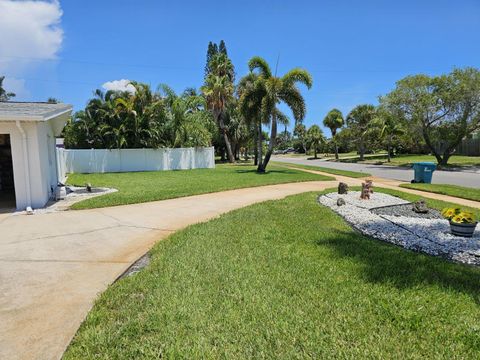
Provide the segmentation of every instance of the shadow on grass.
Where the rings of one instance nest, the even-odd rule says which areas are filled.
[[[443,259],[410,251],[391,244],[384,243],[379,240],[369,238],[357,233],[339,230],[335,232],[333,236],[317,241],[317,245],[331,247],[339,256],[351,258],[362,267],[359,272],[365,280],[374,283],[385,283],[393,285],[400,289],[412,288],[423,285],[430,286],[437,286],[444,289],[452,290],[469,295],[480,306],[480,269],[466,265],[451,263]]]
[[[258,175],[265,175],[277,173],[282,174],[292,174],[290,175],[298,174],[298,172],[291,170],[286,170],[288,169],[282,170],[267,170],[267,171],[263,173],[257,172],[257,170],[255,169],[237,169],[239,170],[235,170],[235,172],[240,174],[249,173],[254,173]]]

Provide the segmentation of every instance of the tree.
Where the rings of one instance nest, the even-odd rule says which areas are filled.
[[[51,103],[56,104],[60,102],[59,100],[53,97],[49,97],[47,100],[47,103]]]
[[[338,152],[338,146],[336,140],[336,138],[337,130],[344,126],[344,119],[342,114],[340,110],[336,109],[331,109],[326,116],[323,121],[324,126],[329,128],[331,132],[332,136],[332,141],[334,145],[335,153],[335,159],[337,160],[339,159]]]
[[[206,59],[206,63],[204,72],[204,76],[205,80],[206,78],[210,73],[211,72],[210,63],[212,59],[218,52],[218,47],[216,43],[212,43],[211,40],[208,45]]]
[[[0,76],[0,101],[9,101],[11,98],[16,96],[16,94],[12,92],[8,92],[4,89],[3,84],[3,82],[5,78],[5,76]]]
[[[320,145],[325,142],[325,139],[323,133],[321,129],[318,125],[312,125],[308,130],[306,135],[307,137],[307,142],[310,149],[310,150],[313,149],[314,153],[314,158],[317,159],[317,152],[320,148]]]
[[[306,128],[304,124],[299,123],[295,126],[294,130],[294,134],[298,139],[300,142],[302,146],[303,151],[305,154],[307,150],[306,137],[306,132],[307,132]]]
[[[230,102],[233,100],[234,86],[234,68],[230,59],[224,53],[218,53],[210,61],[210,67],[211,71],[206,78],[201,90],[206,100],[207,108],[211,111],[214,118],[224,139],[229,160],[232,164],[235,161],[225,123],[226,113]]]
[[[372,130],[378,132],[379,138],[384,139],[386,143],[387,153],[387,162],[391,162],[392,151],[392,147],[393,143],[399,136],[404,134],[405,130],[402,123],[400,122],[398,117],[397,117],[386,109],[381,108],[377,110],[376,117],[371,121]]]
[[[288,119],[277,107],[279,103],[284,102],[291,109],[295,119],[297,122],[303,120],[306,112],[306,107],[304,99],[296,85],[298,83],[302,83],[309,88],[312,86],[312,79],[310,74],[305,70],[296,68],[288,72],[282,77],[277,77],[276,74],[272,74],[270,67],[266,61],[260,57],[253,57],[249,62],[249,68],[251,72],[258,71],[258,77],[253,88],[245,92],[242,101],[252,102],[258,105],[259,116],[263,122],[269,122],[271,131],[268,147],[263,163],[259,163],[257,170],[259,172],[264,172],[267,166],[275,146],[277,134],[277,124],[279,120],[288,121]]]
[[[357,147],[360,157],[360,161],[364,161],[364,156],[366,149],[366,143],[367,131],[376,113],[375,106],[368,104],[363,104],[355,107],[347,116],[346,122],[350,130],[349,134],[356,143]]]
[[[388,108],[397,111],[410,124],[414,126],[422,135],[427,146],[436,158],[439,165],[447,165],[449,159],[464,137],[480,128],[480,70],[473,68],[457,69],[445,75],[431,77],[424,75],[409,76],[397,82],[396,87],[393,91],[381,99],[381,103]]]

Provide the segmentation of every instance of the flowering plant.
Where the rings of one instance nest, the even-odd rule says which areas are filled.
[[[471,224],[476,223],[475,215],[471,212],[465,211],[463,211],[459,208],[446,208],[442,210],[442,216],[446,219],[452,221],[450,222],[458,223]]]

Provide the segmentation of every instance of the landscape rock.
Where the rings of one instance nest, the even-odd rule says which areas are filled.
[[[340,182],[338,186],[338,194],[347,194],[349,189],[349,188],[348,184],[341,182]]]

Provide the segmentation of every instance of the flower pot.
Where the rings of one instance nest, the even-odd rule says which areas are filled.
[[[472,223],[457,223],[450,221],[450,225],[451,233],[457,236],[468,237],[472,237],[478,222]]]

